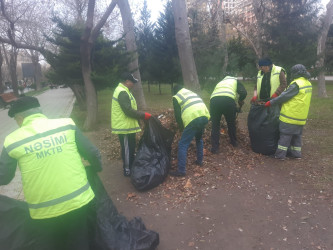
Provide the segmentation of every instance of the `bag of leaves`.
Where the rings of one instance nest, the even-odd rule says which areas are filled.
[[[270,155],[274,154],[277,148],[279,137],[279,119],[280,109],[278,105],[267,107],[263,105],[256,104],[252,104],[249,112],[248,119],[248,129],[251,143],[251,147],[254,152],[266,155]]]
[[[140,217],[136,217],[130,221],[129,221],[123,216],[119,214],[113,202],[107,193],[98,175],[86,167],[88,180],[95,194],[95,200],[94,198],[96,214],[91,214],[90,222],[95,228],[95,239],[93,247],[94,250],[155,250],[159,243],[159,233],[149,230],[147,230]]]
[[[8,250],[21,249],[33,249],[33,247],[36,242],[36,240],[31,231],[29,227],[31,218],[29,212],[27,203],[4,196],[0,195],[0,248]]]
[[[131,181],[137,190],[144,191],[155,187],[163,182],[167,175],[171,164],[171,147],[174,137],[174,133],[164,127],[157,118],[151,117],[145,125],[144,132],[140,140],[138,149],[131,171]]]

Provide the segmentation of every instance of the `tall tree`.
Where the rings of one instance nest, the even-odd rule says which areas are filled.
[[[131,10],[129,5],[128,0],[122,0],[117,3],[119,7],[121,13],[123,24],[123,30],[124,28],[126,46],[128,51],[133,53],[134,56],[132,61],[129,65],[129,69],[138,80],[133,89],[133,93],[138,103],[139,108],[144,109],[146,106],[143,90],[141,82],[141,77],[139,67],[137,49],[135,37],[134,26],[134,22],[132,16]]]
[[[200,93],[200,88],[198,76],[193,54],[191,41],[188,22],[187,15],[187,11],[186,4],[185,0],[172,0],[172,5],[174,17],[175,25],[175,31],[178,50],[184,83],[186,87]]]
[[[0,94],[4,93],[4,89],[6,88],[4,88],[2,68],[3,64],[3,56],[2,52],[3,54],[1,47],[0,48]]]
[[[17,21],[22,17],[20,16],[25,14],[23,13],[19,13],[14,9],[18,6],[14,6],[13,2],[10,4],[6,3],[6,5],[4,0],[0,0],[1,7],[1,11],[2,15],[7,23],[7,30],[6,30],[8,38],[11,42],[11,47],[9,53],[9,69],[11,78],[11,82],[14,94],[18,96],[19,94],[18,87],[17,74],[16,70],[17,66],[17,60],[18,48],[12,43],[15,43],[17,34],[16,25]]]
[[[332,23],[333,15],[333,0],[329,0],[331,1],[326,5],[326,13],[323,18],[322,21],[322,27],[320,31],[320,33],[318,37],[317,50],[317,58],[316,67],[317,67],[319,71],[318,80],[318,96],[326,98],[327,96],[325,81],[325,61],[326,43],[329,30]]]
[[[140,12],[141,14],[138,23],[136,31],[137,35],[137,40],[139,59],[141,78],[144,81],[151,81],[152,79],[149,69],[150,65],[149,65],[152,55],[152,50],[154,35],[153,30],[154,32],[154,25],[151,21],[151,14],[148,8],[147,4],[147,0],[144,0],[143,7]]]
[[[101,18],[94,27],[93,23],[94,19],[95,4],[95,0],[89,0],[88,3],[87,15],[86,17],[84,31],[81,38],[80,50],[81,58],[81,66],[82,74],[85,86],[86,99],[87,109],[87,116],[84,125],[84,129],[88,130],[92,129],[95,125],[97,121],[97,112],[98,108],[97,101],[97,93],[91,78],[92,71],[91,64],[91,54],[93,45],[97,38],[100,31],[111,13],[116,6],[117,0],[113,0],[108,7]]]
[[[267,11],[270,17],[263,26],[266,36],[264,43],[265,47],[265,53],[269,55],[277,63],[284,66],[287,71],[294,65],[300,63],[308,67],[315,64],[316,54],[316,47],[318,30],[315,24],[318,18],[318,12],[319,10],[317,6],[318,0],[311,0],[305,1],[295,0],[291,1],[283,0],[272,0],[272,7]]]
[[[174,19],[172,11],[172,7],[171,2],[167,2],[163,11],[158,19],[154,32],[154,38],[151,50],[152,52],[152,57],[149,63],[149,71],[151,76],[154,81],[171,84],[174,83],[181,83],[181,69],[179,60],[178,49],[175,36],[175,28]]]

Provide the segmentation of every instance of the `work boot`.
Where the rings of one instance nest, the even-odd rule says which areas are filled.
[[[131,174],[131,172],[129,168],[124,168],[124,174],[123,172],[124,176],[129,177]]]
[[[268,156],[270,157],[278,160],[284,161],[286,159],[284,156],[284,158],[273,155]]]
[[[200,166],[200,167],[203,166],[203,162],[198,162],[198,160],[196,160],[195,163],[195,165]]]
[[[218,154],[219,152],[219,150],[217,149],[211,148],[210,152],[213,154]]]
[[[177,177],[183,177],[187,174],[177,171],[179,170],[175,171],[171,171],[168,173],[172,176]]]

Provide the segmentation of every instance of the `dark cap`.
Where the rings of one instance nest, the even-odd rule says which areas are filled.
[[[300,77],[303,77],[307,79],[311,78],[311,77],[310,73],[309,73],[304,65],[300,64],[298,64],[294,65],[291,69],[291,76],[292,80]]]
[[[174,84],[172,91],[173,91],[173,95],[175,95],[183,88],[185,88],[181,85],[176,84],[175,86]]]
[[[258,63],[259,66],[268,66],[272,65],[272,61],[268,58],[261,58]]]
[[[129,80],[130,81],[134,83],[136,83],[139,81],[130,73],[126,72],[121,75],[123,76],[121,76],[123,81]]]
[[[18,113],[34,108],[41,107],[37,98],[28,96],[23,96],[25,97],[21,97],[12,104],[8,112],[8,116],[11,117],[13,117]]]

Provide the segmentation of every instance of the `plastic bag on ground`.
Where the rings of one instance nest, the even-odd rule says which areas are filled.
[[[159,234],[151,230],[147,230],[141,218],[136,217],[130,221],[129,221],[123,216],[119,214],[115,206],[110,198],[97,174],[87,169],[87,174],[89,182],[95,194],[96,217],[91,220],[96,226],[95,245],[94,250],[153,250],[159,245]]]
[[[274,154],[277,148],[279,137],[279,119],[280,109],[278,105],[267,107],[263,105],[256,105],[252,104],[249,112],[248,119],[248,128],[252,150],[257,153],[260,153],[266,155],[270,155]]]
[[[0,195],[0,249],[12,250],[17,249],[32,249],[35,242],[35,240],[29,227],[30,216],[27,203],[4,196]]]
[[[151,117],[146,124],[142,138],[140,140],[138,149],[131,171],[131,181],[137,190],[144,191],[156,187],[164,181],[167,175],[171,165],[171,147],[174,137],[174,133],[164,127],[157,118]]]
[[[89,182],[95,194],[95,207],[96,213],[90,215],[90,224],[95,232],[93,250],[153,250],[159,245],[159,234],[153,231],[146,229],[144,224],[140,218],[135,218],[129,221],[123,216],[119,214],[111,199],[108,195],[102,183],[97,174],[93,172],[87,166],[87,174]],[[36,246],[40,237],[35,236],[30,226],[31,218],[29,212],[27,202],[20,201],[4,196],[0,195],[0,249],[9,250],[39,250]]]

